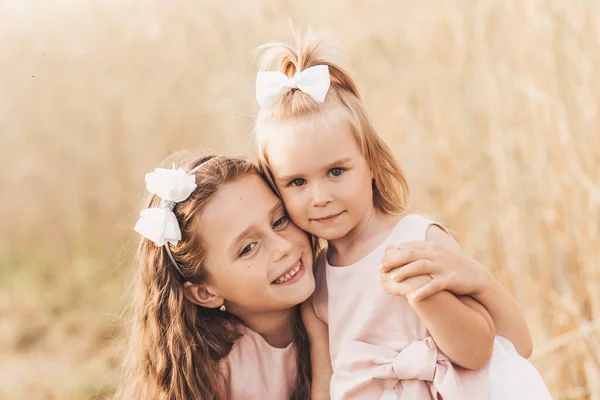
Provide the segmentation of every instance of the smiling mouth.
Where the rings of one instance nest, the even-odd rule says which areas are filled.
[[[291,268],[272,282],[272,284],[281,284],[286,282],[290,280],[299,273],[302,268],[303,264],[301,258],[296,264],[296,265]]]

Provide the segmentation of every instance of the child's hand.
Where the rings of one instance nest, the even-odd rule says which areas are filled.
[[[430,241],[414,241],[396,246],[387,247],[385,255],[380,266],[382,281],[386,290],[391,293],[395,290],[398,294],[410,296],[413,301],[422,300],[443,290],[447,290],[457,295],[477,295],[489,277],[489,272],[479,263],[458,253],[445,245]],[[413,280],[417,278],[421,278],[417,283]]]
[[[383,288],[390,294],[398,296],[407,296],[415,291],[428,284],[432,280],[431,276],[419,274],[407,277],[401,280],[396,279],[397,271],[402,268],[402,264],[396,262],[398,250],[397,246],[389,246],[386,251],[381,265],[386,267],[381,269],[380,275]],[[396,268],[392,267],[387,267],[390,265],[396,266]]]

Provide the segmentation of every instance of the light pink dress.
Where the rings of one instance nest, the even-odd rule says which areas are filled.
[[[296,361],[296,348],[293,342],[285,348],[276,348],[269,345],[258,333],[246,328],[243,336],[236,342],[227,358],[221,362],[221,367],[225,380],[226,400],[233,400],[263,399],[286,400],[290,399],[296,383],[297,370]]]
[[[451,363],[437,347],[424,325],[405,297],[389,295],[382,287],[379,272],[377,268],[383,257],[387,246],[415,240],[426,240],[427,229],[433,222],[419,215],[409,215],[402,218],[379,246],[357,263],[342,267],[332,267],[325,259],[317,270],[317,287],[312,299],[317,315],[329,324],[330,355],[334,371],[331,382],[331,396],[332,400],[347,399],[392,399],[415,400],[438,399],[438,393],[443,400],[516,399],[551,399],[543,382],[535,369],[529,362],[518,355],[508,340],[497,337],[491,362],[484,368],[474,371],[464,369]]]

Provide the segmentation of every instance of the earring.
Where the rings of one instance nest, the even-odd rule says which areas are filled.
[[[221,312],[225,312],[226,311],[226,307],[223,303],[223,305],[221,305],[219,309]]]

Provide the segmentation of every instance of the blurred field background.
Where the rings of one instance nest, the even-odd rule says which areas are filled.
[[[291,40],[288,18],[299,26],[332,27],[331,43],[339,49],[339,61],[354,73],[375,126],[399,156],[413,189],[413,206],[450,225],[467,253],[485,263],[515,294],[529,322],[536,348],[532,357],[556,399],[600,399],[600,3],[580,0],[478,1],[335,0],[324,2],[153,0],[1,0],[0,5],[0,287],[0,399],[103,399],[111,394],[118,377],[123,335],[122,311],[127,302],[131,254],[136,238],[132,230],[144,192],[143,176],[174,149],[205,147],[231,154],[251,154],[250,131],[255,111],[253,49],[267,40]]]

